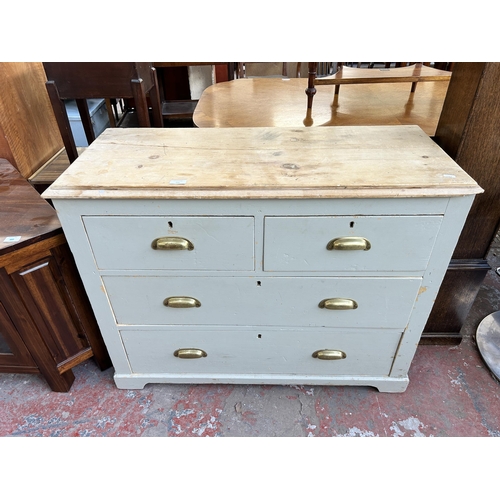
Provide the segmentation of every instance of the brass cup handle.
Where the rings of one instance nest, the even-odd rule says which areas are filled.
[[[188,250],[190,251],[194,249],[194,244],[187,239],[180,237],[161,237],[156,239],[151,243],[151,247],[156,250]]]
[[[342,351],[338,350],[324,349],[323,350],[319,350],[314,352],[312,355],[313,358],[316,358],[322,360],[336,360],[345,359],[346,357],[346,353]]]
[[[326,246],[327,250],[362,250],[366,251],[371,249],[371,245],[370,241],[365,238],[361,237],[341,237],[330,240]]]
[[[357,302],[351,299],[341,298],[331,298],[327,299],[323,299],[318,305],[319,308],[331,310],[350,310],[359,308]]]
[[[207,353],[203,350],[202,349],[190,348],[181,348],[183,349],[178,349],[174,352],[174,356],[175,356],[182,359],[194,359],[198,358],[207,357]]]
[[[178,296],[176,297],[169,297],[164,300],[163,303],[166,307],[177,308],[188,308],[201,307],[201,302],[197,299],[190,297]]]

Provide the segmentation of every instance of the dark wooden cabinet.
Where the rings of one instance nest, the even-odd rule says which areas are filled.
[[[13,166],[4,159],[0,160],[0,372],[29,373],[39,373],[44,376],[52,390],[62,392],[69,390],[74,380],[71,368],[92,356],[100,368],[105,369],[111,366],[110,360],[74,262],[55,211],[20,174]]]
[[[434,139],[485,191],[476,197],[462,232],[442,286],[425,329],[423,338],[429,340],[440,338],[461,341],[460,331],[489,268],[485,257],[497,233],[500,219],[500,85],[500,63],[475,63],[455,63],[451,79]]]

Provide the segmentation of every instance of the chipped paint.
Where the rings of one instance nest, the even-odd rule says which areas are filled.
[[[392,437],[401,437],[406,436],[406,431],[413,432],[410,436],[417,437],[425,437],[425,435],[421,432],[420,428],[425,429],[426,427],[418,418],[414,417],[409,417],[406,419],[395,422],[393,421],[390,429],[394,432]],[[402,431],[401,427],[404,429]],[[431,434],[427,436],[432,436]]]
[[[344,434],[338,436],[345,437],[378,437],[378,434],[376,435],[371,431],[362,430],[356,427],[352,427]]]
[[[416,299],[416,301],[418,301],[420,296],[426,292],[427,292],[428,288],[429,287],[423,286],[421,286],[418,291]]]

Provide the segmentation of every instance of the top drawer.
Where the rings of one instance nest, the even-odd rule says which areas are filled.
[[[254,270],[254,217],[199,217],[133,216],[84,216],[83,220],[98,268],[103,269],[139,270],[154,269],[177,270]]]
[[[441,224],[442,216],[330,216],[309,217],[265,217],[264,255],[264,271],[391,271],[400,272],[425,270]],[[356,237],[359,245],[343,247],[339,244],[347,237]],[[338,240],[335,245],[328,243]]]

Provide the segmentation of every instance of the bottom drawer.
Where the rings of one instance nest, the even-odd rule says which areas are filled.
[[[253,329],[226,330],[205,328],[195,329],[176,328],[157,330],[122,330],[121,335],[128,357],[132,373],[139,374],[183,373],[204,374],[262,374],[327,375],[388,376],[401,336],[401,331],[391,330],[337,330]],[[344,359],[321,359],[312,355],[319,350],[329,350],[340,351],[346,355]],[[207,355],[199,358],[182,358],[173,354],[180,349],[194,349],[202,351]]]

